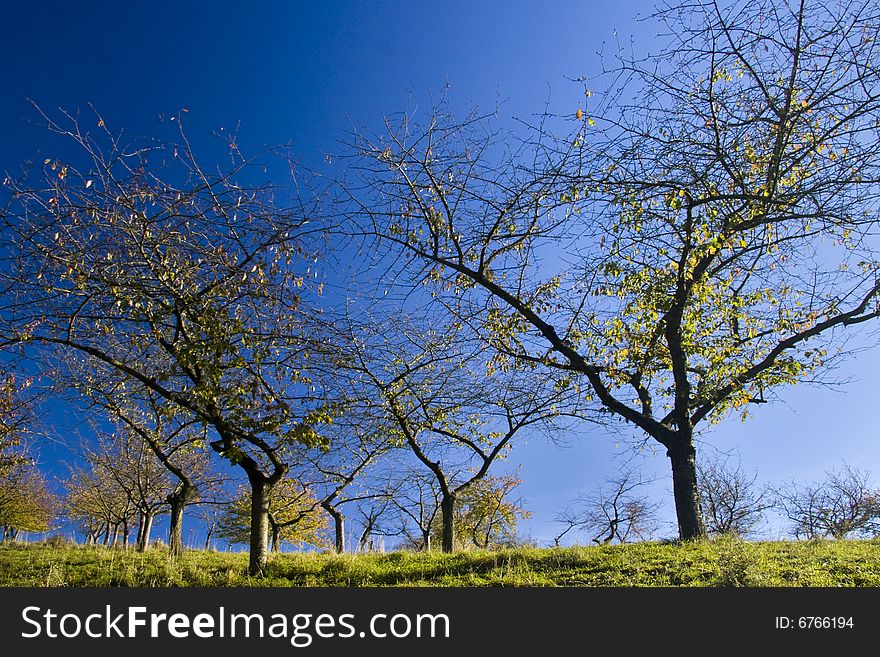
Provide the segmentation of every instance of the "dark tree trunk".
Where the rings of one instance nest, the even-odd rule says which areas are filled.
[[[279,524],[272,521],[272,517],[270,514],[269,520],[271,535],[271,551],[274,553],[280,552],[280,532],[281,528]]]
[[[442,540],[442,551],[445,553],[450,553],[454,551],[455,541],[454,513],[455,505],[455,496],[452,494],[446,494],[441,501]]]
[[[372,523],[368,523],[363,530],[358,542],[358,552],[364,552],[368,550],[368,545],[371,552],[372,546],[372,542],[370,538],[372,531]]]
[[[335,552],[342,554],[345,550],[344,523],[344,515],[338,512],[334,515],[335,527]]]
[[[210,545],[211,539],[213,536],[215,529],[215,523],[211,522],[206,526],[206,536],[204,546],[204,550],[209,550],[211,546]]]
[[[170,552],[173,557],[178,557],[182,555],[184,551],[182,539],[182,524],[184,511],[189,497],[189,491],[185,488],[170,494],[167,500],[170,506],[169,535],[169,546]]]
[[[268,514],[270,486],[261,476],[249,477],[252,490],[251,522],[250,533],[249,574],[253,576],[263,576],[268,560],[268,534],[269,527]]]
[[[706,533],[700,510],[699,497],[696,473],[696,452],[691,438],[683,439],[680,445],[670,448],[667,453],[671,461],[673,478],[673,488],[675,505],[680,535],[682,540],[705,538]]]
[[[139,529],[136,546],[138,552],[144,552],[149,544],[150,537],[154,516],[153,511],[148,511],[141,514],[141,520],[139,524]]]
[[[336,553],[343,553],[345,550],[344,523],[345,518],[341,511],[330,503],[324,502],[322,506],[332,518],[334,523],[334,549]]]

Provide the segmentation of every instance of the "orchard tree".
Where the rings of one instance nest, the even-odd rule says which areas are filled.
[[[390,498],[383,491],[363,501],[355,507],[358,515],[360,528],[360,535],[358,541],[357,550],[361,553],[373,551],[376,547],[374,541],[376,537],[380,538],[400,535],[400,532],[394,529],[390,519],[394,506]]]
[[[358,143],[360,180],[349,185],[351,233],[375,238],[382,262],[429,286],[437,304],[480,335],[502,364],[531,364],[539,371],[562,372],[599,412],[630,424],[664,447],[671,464],[674,500],[681,539],[705,537],[697,485],[695,433],[735,412],[745,416],[751,404],[774,400],[782,388],[804,382],[828,382],[829,365],[846,355],[846,338],[880,314],[877,238],[880,183],[880,12],[873,1],[857,0],[831,4],[814,1],[739,0],[723,4],[701,0],[663,5],[654,17],[664,34],[655,53],[641,57],[621,51],[605,59],[602,74],[584,80],[582,100],[559,116],[546,116],[524,139],[498,133],[488,117],[454,118],[444,105],[425,119],[405,114],[388,122],[387,135],[362,135]]]
[[[147,391],[210,428],[209,448],[246,473],[251,489],[250,573],[259,575],[267,561],[268,494],[287,472],[286,450],[292,445],[322,442],[315,428],[328,414],[309,395],[308,361],[314,330],[303,327],[316,314],[304,312],[302,296],[310,289],[315,257],[305,246],[316,201],[297,194],[294,180],[285,192],[260,182],[253,161],[241,158],[234,135],[229,139],[230,167],[214,170],[201,167],[182,129],[174,138],[121,141],[97,114],[90,126],[67,114],[62,121],[45,116],[50,131],[68,139],[53,146],[60,154],[46,158],[34,179],[6,180],[12,201],[3,213],[0,228],[6,246],[0,256],[1,293],[0,343],[18,346],[52,366],[71,353],[88,358],[96,371]]]
[[[137,515],[137,511],[128,494],[104,469],[89,462],[85,464],[72,467],[65,481],[66,493],[63,504],[64,515],[78,525],[86,533],[87,543],[96,543],[100,541],[107,546],[116,546],[121,532],[123,546],[127,547],[130,533],[130,529]]]
[[[327,525],[327,519],[320,507],[320,502],[303,482],[287,477],[271,488],[268,500],[268,517],[271,539],[271,548],[274,553],[280,551],[282,541],[303,545],[322,546],[326,543],[325,532]],[[241,487],[235,497],[222,510],[217,523],[217,536],[231,543],[247,543],[249,539],[249,521],[251,505],[250,492],[247,488]]]
[[[44,477],[32,463],[20,463],[8,469],[0,478],[0,528],[2,532],[1,540],[14,540],[20,531],[43,532],[48,530],[58,511],[58,503],[54,494],[50,491]]]
[[[764,520],[766,511],[774,507],[768,488],[756,488],[757,472],[750,476],[742,470],[740,463],[731,464],[728,456],[716,456],[710,458],[704,457],[698,460],[697,470],[701,507],[705,527],[709,535],[721,535],[730,534],[742,537],[746,537],[754,533]]]
[[[852,536],[873,537],[880,535],[880,490],[872,486],[869,472],[844,464],[841,468],[827,472],[824,481],[805,484],[790,482],[779,487],[776,491],[777,504],[787,519],[792,522],[790,530],[793,535],[800,538],[814,539],[826,537],[841,539]]]
[[[432,538],[432,528],[437,526],[435,520],[439,514],[442,492],[437,485],[434,477],[423,471],[414,469],[404,472],[404,476],[398,478],[384,490],[386,497],[397,511],[397,530],[391,532],[392,535],[399,535],[405,538],[408,544],[422,551],[430,551],[433,545]]]
[[[514,496],[517,489],[523,481],[516,475],[489,475],[474,483],[459,497],[455,516],[456,534],[460,547],[469,547],[483,549],[496,549],[516,546],[519,542],[517,528],[519,521],[531,518],[531,512],[524,508],[522,499]]]
[[[100,434],[97,439],[97,447],[85,449],[84,457],[101,482],[109,482],[124,493],[131,506],[138,513],[138,527],[136,545],[139,552],[144,552],[149,544],[154,518],[167,511],[169,494],[173,486],[170,474],[154,456],[149,447],[139,434],[126,427],[111,435]]]
[[[643,490],[652,481],[644,479],[634,468],[625,468],[616,475],[610,478],[595,491],[580,494],[577,499],[558,515],[556,519],[564,528],[553,540],[558,547],[562,539],[571,532],[588,533],[593,543],[605,545],[612,542],[625,543],[631,539],[644,540],[657,528],[657,512],[662,504],[653,502]]]
[[[82,377],[77,384],[94,403],[108,414],[110,419],[126,431],[138,437],[151,452],[160,466],[165,469],[175,482],[167,487],[165,500],[169,508],[169,550],[174,557],[183,554],[182,528],[185,509],[189,505],[212,500],[224,484],[225,478],[211,468],[207,450],[207,427],[190,414],[182,413],[179,408],[147,389],[140,389],[140,398],[127,390],[124,379],[112,385],[104,378],[100,380],[103,386],[97,386],[97,377]]]
[[[392,320],[362,324],[356,330],[349,324],[350,332],[341,343],[350,345],[351,353],[343,366],[351,372],[357,388],[370,391],[396,441],[407,446],[412,456],[434,479],[440,492],[439,512],[442,550],[447,553],[455,550],[456,506],[458,499],[489,474],[490,468],[505,456],[517,435],[542,431],[552,433],[562,418],[570,413],[565,386],[555,386],[544,378],[525,379],[519,372],[493,371],[488,375],[480,346],[459,338],[459,332],[439,321],[417,321],[398,312]]]
[[[345,537],[345,516],[343,512],[344,507],[381,497],[381,493],[371,492],[361,485],[353,492],[356,483],[360,484],[367,468],[390,448],[386,442],[381,444],[369,443],[361,443],[356,447],[346,446],[335,454],[335,458],[320,458],[327,453],[316,452],[308,459],[308,463],[318,475],[318,480],[312,484],[322,490],[323,494],[320,499],[320,507],[333,519],[334,535],[333,546],[336,553],[342,553],[346,550]]]

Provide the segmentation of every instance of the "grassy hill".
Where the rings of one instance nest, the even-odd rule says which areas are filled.
[[[253,578],[246,576],[247,554],[190,550],[181,561],[172,561],[164,550],[154,548],[144,553],[99,547],[34,544],[0,544],[0,586],[790,586],[880,586],[880,541],[769,542],[753,543],[729,539],[701,543],[673,544],[647,543],[628,545],[542,549],[530,548],[492,552],[473,551],[450,555],[435,553],[400,553],[347,555],[286,553],[273,556],[265,578]]]

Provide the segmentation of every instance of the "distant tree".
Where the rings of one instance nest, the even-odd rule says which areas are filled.
[[[475,547],[481,549],[495,549],[516,546],[519,542],[517,531],[518,523],[531,517],[531,513],[524,508],[522,499],[515,497],[516,489],[523,483],[519,477],[512,475],[493,476],[489,475],[471,485],[458,500],[455,518],[458,546],[462,548]],[[435,535],[441,533],[435,530]]]
[[[567,408],[572,397],[565,386],[555,386],[552,378],[503,369],[495,369],[485,358],[481,344],[461,339],[455,325],[446,325],[438,317],[420,318],[395,310],[395,314],[385,321],[347,327],[348,333],[339,343],[349,345],[349,354],[343,365],[351,374],[354,387],[371,392],[377,408],[397,442],[407,447],[417,463],[432,476],[440,493],[439,519],[442,551],[451,552],[456,547],[455,530],[456,504],[468,489],[489,475],[491,467],[504,458],[516,437],[531,433],[552,433],[571,411]]]
[[[360,527],[360,535],[358,541],[357,550],[361,553],[374,551],[374,541],[376,537],[382,538],[400,535],[400,529],[394,529],[390,523],[391,511],[395,508],[389,496],[381,493],[371,497],[356,506]]]
[[[414,469],[403,473],[399,479],[385,488],[385,495],[398,512],[398,529],[395,533],[403,536],[407,544],[423,551],[429,551],[433,548],[432,535],[432,527],[436,526],[435,520],[439,512],[442,494],[434,478],[429,474]]]
[[[739,462],[730,466],[728,457],[716,457],[704,457],[697,462],[697,472],[702,516],[708,535],[732,534],[743,537],[751,535],[764,520],[766,511],[774,507],[767,489],[756,489],[757,472],[751,476],[743,472]]]
[[[72,467],[65,481],[66,494],[63,503],[64,515],[81,528],[86,535],[87,543],[102,543],[107,546],[116,546],[121,533],[122,546],[127,547],[129,539],[130,529],[138,514],[130,496],[105,469],[88,461],[84,464]]]
[[[841,468],[827,472],[824,481],[807,484],[792,482],[780,486],[775,492],[778,506],[792,524],[790,530],[795,537],[813,539],[827,537],[838,539],[850,537],[870,537],[880,535],[880,490],[872,486],[869,472],[844,464]]]
[[[50,492],[44,478],[32,464],[19,464],[7,470],[6,474],[0,478],[0,527],[2,527],[2,536],[0,540],[14,540],[20,531],[43,532],[48,530],[58,511],[58,503],[55,495]]]
[[[169,548],[172,555],[179,556],[183,551],[182,526],[186,506],[210,499],[223,485],[225,478],[212,468],[207,451],[208,434],[207,427],[191,414],[185,414],[151,391],[142,389],[134,395],[120,382],[98,386],[94,377],[82,377],[74,383],[95,404],[108,413],[110,420],[143,441],[157,461],[174,481],[166,490],[170,517],[169,526]]]
[[[293,470],[302,473],[301,478],[308,481],[311,489],[318,497],[321,508],[329,515],[333,522],[334,549],[338,554],[345,551],[345,509],[382,496],[383,492],[370,490],[368,479],[371,470],[399,444],[395,435],[381,420],[373,415],[369,404],[359,409],[357,400],[351,400],[340,415],[325,433],[329,444],[323,449],[317,450],[305,448],[300,449],[299,467]]]
[[[283,541],[297,545],[309,545],[320,547],[326,545],[327,516],[322,512],[319,501],[304,483],[285,477],[268,491],[268,517],[271,541],[270,545],[273,552],[279,552]],[[248,488],[241,487],[231,502],[223,508],[217,523],[217,536],[231,543],[247,543],[249,539],[249,523],[251,504]]]
[[[203,545],[203,550],[208,550],[212,548],[212,541],[217,533],[221,517],[222,517],[226,503],[218,500],[207,503],[200,504],[197,508],[195,516],[200,519],[205,533],[205,539]]]
[[[557,547],[563,538],[571,532],[587,534],[595,544],[606,544],[615,541],[622,543],[632,540],[644,540],[656,529],[657,523],[656,515],[662,503],[651,501],[649,497],[638,491],[652,482],[642,478],[635,469],[625,469],[617,475],[608,479],[605,484],[593,492],[583,493],[557,517],[556,521],[563,526],[563,530],[553,539]]]
[[[99,434],[97,448],[86,450],[85,457],[94,471],[105,482],[111,482],[123,491],[138,514],[138,526],[136,544],[138,551],[143,552],[148,547],[154,519],[168,510],[168,498],[174,486],[170,474],[154,456],[148,445],[138,433],[123,425],[115,434]]]

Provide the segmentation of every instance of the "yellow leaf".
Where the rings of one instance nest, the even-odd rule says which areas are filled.
[[[578,108],[576,114],[576,118],[577,120],[581,120],[582,119],[584,114],[583,113],[582,109]]]
[[[595,126],[596,123],[594,119],[590,118],[589,120],[588,118],[588,124],[591,126]]]
[[[801,103],[801,107],[805,108],[809,105],[808,104],[807,100],[802,100]]]

